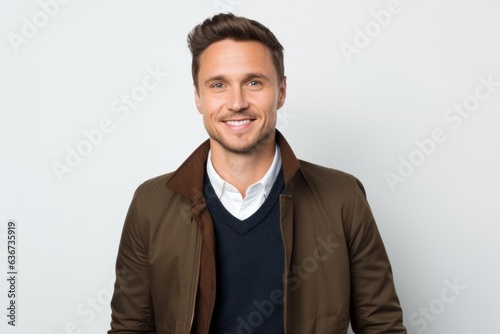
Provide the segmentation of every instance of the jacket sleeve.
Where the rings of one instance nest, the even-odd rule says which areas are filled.
[[[118,333],[122,334],[137,333],[156,333],[153,307],[152,302],[148,278],[148,259],[147,238],[145,241],[145,222],[141,221],[139,191],[137,190],[133,198],[126,217],[120,241],[116,264],[116,279],[113,296],[111,302],[111,328],[107,334]]]
[[[347,229],[347,242],[351,271],[351,323],[354,333],[365,334],[371,333],[398,334],[408,333],[403,325],[402,311],[395,288],[391,266],[385,248],[366,198],[365,192],[361,183],[357,180],[353,192]]]

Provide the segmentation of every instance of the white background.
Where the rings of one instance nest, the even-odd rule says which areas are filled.
[[[286,105],[280,112],[279,126],[300,158],[349,172],[363,181],[391,260],[409,333],[444,334],[497,333],[500,312],[498,219],[500,151],[500,86],[479,89],[490,96],[479,101],[473,97],[481,79],[500,82],[499,6],[498,0],[401,0],[392,4],[394,11],[382,26],[373,15],[392,6],[388,0],[334,1],[193,0],[189,1],[74,0],[52,8],[52,18],[43,12],[41,1],[0,0],[0,247],[2,272],[7,273],[6,232],[9,218],[18,223],[18,304],[16,328],[7,325],[7,281],[0,279],[1,333],[105,333],[110,321],[109,299],[114,278],[114,265],[122,224],[134,190],[144,180],[175,169],[207,135],[194,105],[186,36],[192,27],[222,9],[256,19],[270,28],[284,45],[288,92]],[[85,138],[83,131],[95,130],[103,119],[109,119],[114,126],[82,160],[59,180],[52,165],[64,163],[69,149],[75,149]],[[131,94],[148,74],[148,68],[170,73],[126,116],[112,111],[122,94]],[[444,120],[454,104],[480,102],[466,118]],[[390,186],[385,174],[397,175],[402,159],[411,159],[418,165]],[[416,141],[427,142],[436,128],[440,129],[445,142],[427,145],[427,154],[419,153]],[[348,57],[340,48],[349,44],[358,51]],[[373,29],[364,44],[358,30]],[[25,27],[28,21],[39,25],[36,32]],[[449,284],[460,286],[450,291]]]

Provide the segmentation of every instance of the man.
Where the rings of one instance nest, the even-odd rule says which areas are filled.
[[[402,320],[402,313],[393,282],[391,267],[361,184],[357,179],[345,173],[298,160],[284,138],[276,129],[277,111],[285,103],[286,91],[282,46],[271,32],[258,22],[229,14],[219,14],[195,27],[187,39],[193,57],[192,66],[196,105],[210,138],[204,143],[174,172],[147,181],[137,189],[125,221],[117,259],[117,278],[112,304],[111,333],[226,333],[307,334],[346,333],[350,320],[355,333],[406,333]]]

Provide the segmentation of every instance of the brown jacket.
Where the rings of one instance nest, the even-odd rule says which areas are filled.
[[[280,219],[285,255],[285,272],[282,291],[274,291],[267,301],[257,301],[269,305],[284,303],[284,326],[286,334],[345,334],[350,320],[354,333],[406,333],[402,320],[402,312],[394,286],[391,268],[387,255],[360,182],[352,176],[339,171],[298,160],[281,134],[277,131],[277,141],[281,150],[285,183],[288,194],[280,196]],[[111,333],[207,334],[216,296],[215,238],[212,222],[203,196],[204,170],[210,143],[206,141],[174,172],[147,181],[139,187],[135,193],[124,224],[116,265],[117,280],[111,305],[112,311]],[[249,332],[259,326],[255,319],[242,314],[242,332]],[[267,312],[261,309],[261,317]]]

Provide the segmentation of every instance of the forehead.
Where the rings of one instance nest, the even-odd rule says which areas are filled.
[[[200,58],[199,77],[203,77],[217,75],[228,75],[241,73],[242,74],[250,72],[265,72],[269,75],[273,75],[272,72],[277,76],[270,50],[262,43],[255,41],[238,41],[226,39],[212,44],[201,54]]]

